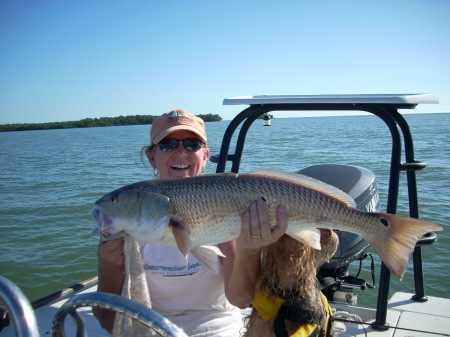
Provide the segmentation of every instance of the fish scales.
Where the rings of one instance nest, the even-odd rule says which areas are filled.
[[[255,176],[223,175],[225,176],[203,176],[188,180],[182,179],[176,181],[170,180],[155,180],[148,184],[147,189],[151,188],[156,192],[165,195],[169,198],[177,217],[190,231],[191,239],[198,245],[228,241],[238,237],[240,233],[240,214],[248,208],[252,202],[262,197],[268,202],[269,216],[272,226],[276,225],[276,210],[279,205],[283,205],[287,212],[291,227],[315,227],[320,224],[322,228],[330,228],[344,230],[348,230],[344,221],[355,218],[349,225],[356,222],[354,231],[361,235],[361,231],[358,225],[358,219],[361,214],[348,207],[340,201],[328,195],[300,185],[296,185],[285,181]],[[170,232],[159,242],[165,244],[174,244],[174,239]]]

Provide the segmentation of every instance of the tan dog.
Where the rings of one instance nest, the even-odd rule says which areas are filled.
[[[282,332],[278,335],[285,336],[290,336],[297,332],[296,336],[310,335],[309,331],[329,330],[329,327],[319,325],[327,325],[328,305],[317,286],[316,275],[318,267],[331,258],[335,252],[338,245],[338,237],[334,232],[322,229],[321,250],[316,250],[299,242],[285,235],[275,244],[267,248],[263,254],[261,270],[252,304],[253,308],[251,314],[245,318],[246,332],[244,336],[249,337],[255,337],[276,336],[274,332],[274,323],[277,327],[278,332],[281,323]],[[310,322],[298,322],[285,318],[296,316],[297,320],[310,321]],[[318,322],[319,326],[311,323],[311,321]],[[283,314],[278,315],[280,307]],[[303,335],[300,330],[304,331]]]

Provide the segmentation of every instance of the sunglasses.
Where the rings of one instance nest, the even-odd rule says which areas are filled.
[[[185,150],[194,152],[205,146],[205,144],[201,141],[179,140],[170,140],[172,141],[165,142],[161,142],[158,144],[161,151],[167,152],[171,152],[176,150],[179,146],[180,143],[182,143]]]

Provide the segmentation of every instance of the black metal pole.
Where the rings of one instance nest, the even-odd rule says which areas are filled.
[[[417,162],[414,157],[414,148],[412,136],[409,126],[404,118],[398,111],[394,110],[392,114],[396,120],[402,131],[404,137],[404,141],[406,165],[402,165],[406,171],[407,177],[408,192],[410,217],[417,218],[419,217],[417,188],[416,174],[416,170],[424,169],[428,166],[426,164]],[[416,246],[413,253],[414,282],[415,286],[415,295],[413,295],[412,299],[419,302],[426,302],[428,299],[425,295],[422,259],[422,252],[420,246]]]
[[[392,143],[391,160],[389,186],[388,190],[387,213],[395,214],[397,209],[398,195],[400,177],[401,153],[402,144],[399,130],[396,122],[388,110],[381,107],[369,110],[376,115],[384,121],[390,130],[392,138]],[[388,328],[386,322],[388,299],[389,295],[390,277],[390,270],[382,263],[381,267],[377,305],[376,318],[372,326],[376,330],[387,330]]]

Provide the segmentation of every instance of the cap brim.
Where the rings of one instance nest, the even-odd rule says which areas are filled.
[[[176,125],[178,126],[174,126],[167,129],[155,136],[152,143],[157,144],[163,139],[170,134],[176,131],[184,130],[189,131],[195,134],[199,137],[199,139],[205,143],[207,142],[206,134],[205,134],[196,128],[186,125]]]

